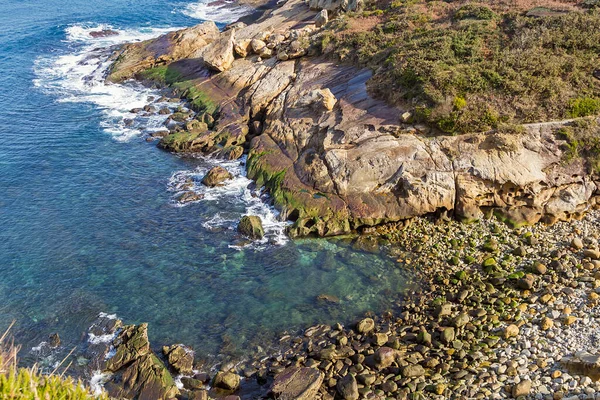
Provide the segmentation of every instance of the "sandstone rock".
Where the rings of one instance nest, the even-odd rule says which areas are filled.
[[[455,338],[455,331],[453,327],[445,327],[441,333],[441,335],[440,340],[445,344],[450,344]]]
[[[358,386],[357,382],[355,378],[352,374],[348,374],[340,379],[337,383],[336,388],[338,393],[342,399],[347,400],[357,400],[359,397]]]
[[[235,391],[239,388],[240,384],[240,376],[234,373],[226,371],[219,371],[213,379],[213,386],[222,389],[230,391]]]
[[[600,250],[596,249],[587,249],[583,251],[583,256],[586,257],[590,258],[593,260],[599,260],[600,258]]]
[[[315,24],[317,28],[319,28],[323,26],[327,23],[329,19],[327,10],[323,9],[325,10],[321,10],[317,15],[315,19]]]
[[[408,365],[402,368],[402,376],[406,378],[413,378],[422,376],[426,373],[424,369],[421,365],[417,364],[413,364],[415,365]]]
[[[388,335],[384,333],[375,333],[373,336],[373,343],[377,346],[381,346],[385,345],[388,341]]]
[[[519,335],[519,327],[513,324],[509,324],[504,330],[503,335],[505,339],[512,338],[510,337],[515,337]]]
[[[202,182],[205,186],[213,187],[222,185],[224,182],[233,178],[232,174],[224,168],[220,166],[216,166],[211,168],[207,174],[203,177]]]
[[[251,44],[252,40],[250,39],[243,39],[235,42],[234,46],[234,50],[237,55],[243,58],[247,57],[250,53],[251,49],[252,51]]]
[[[381,347],[374,352],[373,358],[375,365],[377,369],[383,369],[388,367],[392,365],[395,360],[396,355],[396,351],[389,347]]]
[[[116,372],[105,385],[105,389],[111,397],[119,398],[160,399],[170,399],[176,396],[179,392],[171,375],[166,368],[155,355],[148,353],[136,359],[132,362]]]
[[[174,370],[181,374],[190,374],[192,373],[194,357],[192,350],[180,344],[176,345],[170,346],[163,346],[163,353],[167,358],[168,362]]]
[[[238,232],[253,239],[261,239],[264,235],[264,231],[260,217],[256,216],[247,216],[242,217],[239,223],[237,228]]]
[[[211,68],[220,72],[230,69],[235,58],[234,57],[235,29],[231,29],[222,33],[220,37],[209,45],[205,47],[201,55],[202,58],[205,64]]]
[[[259,54],[266,46],[266,44],[264,41],[257,39],[252,39],[250,43],[250,46],[252,50],[255,54]]]
[[[119,335],[115,340],[113,344],[116,349],[115,355],[113,356],[107,361],[106,368],[110,371],[114,372],[127,365],[137,359],[150,353],[150,344],[148,339],[147,324],[144,323],[139,325],[131,325],[125,326]]]
[[[208,21],[196,26],[169,33],[160,37],[142,42],[127,44],[118,49],[112,57],[115,61],[110,68],[107,80],[111,82],[120,82],[133,77],[140,72],[155,66],[187,58],[198,58],[200,51],[207,45],[219,37],[219,29],[213,21]]]
[[[526,396],[530,393],[531,389],[531,381],[529,380],[523,380],[517,384],[512,387],[512,396],[515,398],[522,396]]]
[[[373,319],[371,318],[365,318],[357,323],[356,328],[357,332],[358,332],[363,334],[371,332],[375,327],[375,323]]]
[[[276,399],[287,400],[311,400],[315,398],[323,381],[324,377],[323,373],[314,368],[290,367],[276,376],[271,387],[271,392]]]
[[[575,248],[576,249],[582,249],[583,247],[583,243],[581,239],[579,238],[574,238],[571,242],[571,247]]]
[[[551,329],[553,326],[554,325],[553,320],[547,317],[543,317],[541,322],[540,325],[540,329],[545,330]]]

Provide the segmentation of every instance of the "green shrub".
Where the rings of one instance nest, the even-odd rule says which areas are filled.
[[[468,4],[461,7],[455,12],[454,17],[457,20],[473,19],[480,20],[492,20],[496,15],[489,7],[481,5],[475,4]]]
[[[600,99],[593,98],[587,97],[583,97],[575,99],[570,102],[570,109],[569,113],[571,117],[575,118],[596,115],[600,113]]]

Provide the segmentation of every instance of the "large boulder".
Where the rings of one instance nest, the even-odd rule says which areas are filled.
[[[219,371],[215,376],[213,380],[213,386],[224,390],[231,391],[235,391],[239,388],[240,384],[240,376],[232,372],[224,371]]]
[[[271,387],[271,392],[276,399],[285,400],[313,400],[316,396],[322,383],[324,378],[324,374],[318,370],[313,368],[290,367],[285,370],[276,376]]]
[[[192,350],[180,344],[176,344],[178,345],[166,346],[163,347],[163,353],[167,358],[169,365],[176,371],[181,374],[190,374],[193,372],[193,368],[194,354]]]
[[[209,45],[205,47],[201,56],[205,64],[212,69],[221,72],[230,69],[235,58],[234,56],[235,34],[235,29],[231,29],[220,34],[220,37]]]
[[[147,322],[139,325],[129,325],[125,326],[117,338],[114,340],[113,345],[116,350],[115,354],[106,362],[106,369],[113,372],[150,353],[151,352],[147,329],[148,327]]]
[[[147,324],[124,326],[121,332],[113,341],[115,352],[113,356],[106,361],[106,370],[112,373],[109,381],[105,383],[105,388],[111,397],[130,399],[170,399],[180,393],[171,375],[163,363],[152,353],[148,339]]]
[[[260,217],[256,216],[247,216],[242,217],[238,225],[238,232],[253,239],[260,239],[264,237],[264,229]]]
[[[170,399],[176,396],[179,392],[171,375],[159,359],[153,354],[146,354],[122,369],[117,371],[105,385],[105,388],[111,397],[117,398],[134,399]]]
[[[232,174],[224,168],[220,166],[216,166],[209,170],[209,172],[203,177],[202,182],[205,185],[211,187],[220,186],[226,181],[233,178]]]

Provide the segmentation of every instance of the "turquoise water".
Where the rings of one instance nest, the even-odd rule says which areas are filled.
[[[354,250],[344,241],[306,240],[289,242],[282,233],[285,224],[277,221],[277,213],[251,191],[238,162],[224,165],[237,175],[227,187],[207,191],[197,182],[214,161],[179,157],[163,152],[144,140],[144,130],[160,129],[162,119],[136,117],[127,111],[145,104],[158,93],[134,85],[105,87],[101,79],[107,47],[119,42],[155,36],[169,29],[197,24],[199,16],[232,16],[196,3],[149,0],[115,0],[108,2],[42,0],[38,2],[0,0],[0,123],[2,142],[0,151],[0,331],[14,319],[16,340],[24,345],[24,353],[56,331],[62,337],[64,350],[80,343],[89,325],[100,312],[114,313],[129,323],[150,322],[151,340],[157,345],[182,342],[207,355],[222,351],[240,354],[254,350],[259,340],[287,329],[297,329],[314,323],[350,320],[366,312],[389,309],[402,290],[403,276],[391,261],[381,256]],[[248,212],[261,214],[267,222],[267,240],[249,245],[236,236],[235,221]],[[182,207],[175,202],[181,183],[190,179],[205,199]],[[109,27],[121,33],[116,37],[93,39],[89,32]],[[320,302],[316,297],[324,293],[339,298],[337,303]],[[135,119],[133,126],[126,126],[126,118]]]

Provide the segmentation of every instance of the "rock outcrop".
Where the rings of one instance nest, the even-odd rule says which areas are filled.
[[[224,168],[220,166],[216,166],[209,170],[209,171],[202,179],[202,183],[207,186],[212,187],[218,186],[223,184],[226,180],[232,179],[232,174]]]
[[[264,237],[264,229],[260,217],[247,215],[242,217],[238,225],[238,232],[252,239],[260,239]]]
[[[253,24],[217,34],[209,23],[140,44],[125,46],[118,54],[108,80],[120,81],[159,63],[168,63],[174,74],[186,80],[178,86],[196,109],[211,109],[216,121],[210,129],[176,131],[162,138],[160,146],[172,151],[201,152],[230,159],[238,158],[246,148],[248,176],[268,188],[283,217],[295,221],[289,232],[293,236],[319,235],[326,236],[337,235],[433,213],[451,213],[464,220],[476,220],[493,211],[514,224],[558,221],[577,217],[597,203],[599,177],[589,174],[582,160],[564,162],[565,141],[555,134],[560,124],[538,124],[526,127],[523,133],[477,133],[458,136],[434,135],[430,128],[411,124],[410,113],[369,96],[366,84],[372,75],[370,71],[331,62],[325,56],[308,56],[311,37],[319,32],[314,24],[316,12],[336,13],[361,7],[362,2],[311,1],[310,6],[299,0],[289,0]],[[206,65],[202,68],[194,57],[203,58]]]
[[[147,324],[121,326],[120,320],[101,317],[99,322],[94,324],[93,328],[104,328],[109,327],[110,331],[103,329],[103,335],[114,331],[115,337],[111,344],[114,349],[114,355],[105,361],[102,369],[110,374],[110,379],[105,383],[105,388],[111,397],[130,399],[169,399],[180,393],[171,375],[165,366],[151,351],[147,330]],[[110,353],[96,353],[97,357],[104,359],[104,354]]]

